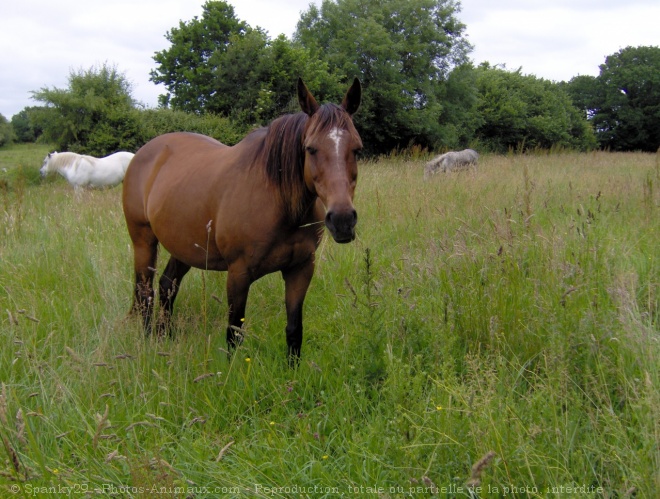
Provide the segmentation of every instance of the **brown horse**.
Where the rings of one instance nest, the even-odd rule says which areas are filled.
[[[166,331],[181,280],[191,267],[227,272],[228,327],[226,340],[231,351],[242,339],[237,332],[243,322],[249,288],[252,282],[269,273],[281,271],[285,284],[285,300],[287,317],[286,336],[290,363],[299,358],[303,333],[302,314],[303,302],[314,271],[315,251],[323,235],[322,222],[339,244],[354,240],[357,215],[352,202],[357,178],[357,154],[363,145],[351,118],[360,105],[361,87],[358,78],[353,82],[340,106],[333,104],[319,105],[300,78],[297,97],[303,112],[279,117],[267,127],[255,130],[234,146],[229,147],[209,137],[188,133],[171,133],[154,138],[137,152],[125,175],[123,190],[123,209],[134,250],[135,288],[133,311],[140,311],[147,334],[151,333],[154,296],[153,283],[159,241],[171,256],[159,281],[160,317],[157,325],[159,335]]]

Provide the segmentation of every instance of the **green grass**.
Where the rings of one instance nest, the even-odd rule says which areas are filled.
[[[22,188],[29,186],[38,185],[41,181],[39,171],[44,158],[52,149],[47,145],[25,144],[14,144],[0,148],[0,190],[7,190],[10,188]]]
[[[440,497],[656,497],[660,488],[659,300],[660,296],[660,164],[656,155],[602,153],[483,157],[478,172],[422,179],[423,162],[392,159],[362,163],[356,201],[359,217],[357,241],[341,246],[326,238],[317,254],[317,271],[306,300],[303,358],[296,371],[286,367],[282,281],[274,274],[253,284],[246,314],[247,341],[229,361],[225,353],[225,274],[191,271],[184,281],[175,310],[176,339],[164,341],[146,340],[137,321],[127,317],[132,291],[132,253],[121,210],[121,188],[77,194],[61,179],[30,182],[46,150],[0,151],[0,167],[7,168],[0,206],[0,384],[0,488],[44,496],[48,487],[133,496],[203,497],[252,495],[262,497],[334,497],[338,494],[418,498],[438,491]]]

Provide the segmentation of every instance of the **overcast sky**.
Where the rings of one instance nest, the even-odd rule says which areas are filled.
[[[87,69],[107,63],[122,72],[133,85],[133,98],[148,106],[156,107],[158,96],[166,90],[149,82],[149,71],[154,68],[153,53],[170,47],[164,35],[170,29],[201,14],[205,0],[3,0],[0,4],[0,113],[8,119],[27,106],[38,105],[29,92],[44,88],[67,88],[71,70]],[[474,47],[471,57],[475,64],[485,61],[495,64],[505,64],[508,69],[522,68],[522,72],[555,81],[568,80],[577,75],[597,75],[606,56],[628,46],[652,45],[660,47],[660,0],[463,0],[459,18],[466,25],[468,38]],[[235,8],[236,16],[253,27],[262,27],[273,39],[282,33],[291,38],[301,13],[312,3],[320,4],[320,0],[228,0]]]

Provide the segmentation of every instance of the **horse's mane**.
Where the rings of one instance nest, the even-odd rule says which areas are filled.
[[[305,155],[304,142],[305,136],[328,132],[334,128],[353,130],[349,114],[342,108],[334,104],[323,104],[311,118],[304,112],[285,115],[273,121],[268,127],[256,130],[253,134],[259,134],[263,136],[257,152],[257,162],[264,164],[267,178],[278,188],[287,213],[291,220],[299,222],[313,197],[306,187],[304,179],[304,163]]]
[[[71,152],[61,152],[54,154],[50,155],[49,162],[50,168],[57,170],[61,168],[65,168],[70,166],[77,167],[77,162],[81,159],[93,160],[94,158],[89,156],[81,155]]]

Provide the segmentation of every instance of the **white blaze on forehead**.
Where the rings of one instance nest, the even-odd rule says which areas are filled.
[[[333,128],[328,135],[330,139],[334,142],[335,146],[336,155],[339,156],[339,153],[340,141],[344,131],[338,128]]]

